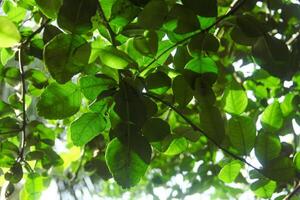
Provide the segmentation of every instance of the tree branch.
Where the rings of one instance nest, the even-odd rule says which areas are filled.
[[[291,193],[290,193],[283,199],[286,200],[291,200],[293,196],[294,196],[298,193],[300,192],[300,181],[298,184]]]
[[[18,52],[18,59],[20,75],[21,83],[21,91],[22,111],[22,126],[20,131],[21,131],[21,139],[19,150],[19,154],[17,158],[17,162],[21,162],[24,161],[24,155],[26,140],[26,128],[27,124],[26,107],[26,89],[25,72],[24,68],[25,64],[23,63],[22,56],[22,52],[24,48],[31,40],[36,34],[40,33],[43,29],[50,21],[50,19],[48,19],[36,30],[31,34],[20,44]]]
[[[162,103],[167,106],[173,110],[185,120],[195,131],[199,131],[200,132],[210,141],[216,146],[220,149],[224,151],[225,153],[229,155],[235,159],[239,160],[252,168],[260,173],[261,173],[261,170],[257,168],[243,158],[231,152],[225,148],[223,147],[211,137],[208,135],[200,128],[195,124],[188,118],[184,115],[175,107],[169,103],[158,97],[148,93],[141,93],[145,96],[147,96]]]
[[[187,44],[188,41],[192,38],[198,34],[202,33],[207,32],[212,28],[218,24],[225,19],[237,12],[240,7],[247,1],[245,0],[240,0],[236,2],[228,12],[224,15],[218,18],[213,24],[206,28],[201,30],[195,31],[195,33],[177,42],[171,46],[169,47],[161,53],[148,64],[138,73],[141,73],[154,63],[159,59],[165,54],[171,50],[179,45],[183,44]]]
[[[21,43],[20,48],[26,46],[31,40],[34,36],[41,32],[46,25],[52,20],[48,19],[43,23],[42,23],[40,27],[28,36],[25,41]]]
[[[22,54],[23,46],[22,43],[18,51],[19,69],[20,71],[21,85],[22,107],[22,121],[21,134],[21,138],[19,154],[17,161],[18,162],[22,161],[24,158],[25,141],[26,133],[26,127],[27,123],[26,114],[26,102],[25,98],[26,94],[26,88],[25,77],[24,64],[22,61]]]

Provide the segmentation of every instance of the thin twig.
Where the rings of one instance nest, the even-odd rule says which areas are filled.
[[[300,192],[300,181],[298,184],[291,193],[290,193],[283,199],[286,200],[291,200],[293,196],[294,196],[298,193]]]
[[[115,46],[117,46],[117,42],[115,38],[116,36],[116,35],[112,29],[107,18],[106,18],[100,2],[99,2],[98,6],[98,10],[99,14],[103,21],[104,25],[106,28],[108,30],[112,45]]]
[[[21,139],[19,150],[19,154],[17,158],[17,162],[25,161],[24,160],[24,155],[26,139],[26,128],[27,124],[26,107],[26,86],[24,64],[22,58],[22,52],[24,48],[31,40],[36,34],[40,33],[43,29],[50,21],[50,19],[48,19],[35,31],[28,36],[20,45],[18,51],[18,58],[20,74],[21,84],[21,91],[22,111],[22,126],[20,131],[21,131]]]
[[[43,23],[42,22],[41,26],[27,37],[26,40],[21,43],[20,47],[23,47],[27,45],[31,40],[34,36],[41,32],[44,28],[44,27],[52,20],[48,19]]]
[[[260,173],[261,173],[261,170],[257,168],[243,158],[231,152],[225,148],[223,147],[211,137],[208,135],[200,128],[196,125],[188,118],[184,115],[175,107],[169,103],[158,97],[148,93],[143,93],[143,95],[147,96],[162,103],[167,106],[173,110],[185,120],[195,131],[199,131],[200,132],[209,140],[220,149],[232,157],[246,164],[254,169]]]
[[[21,45],[18,51],[19,69],[20,71],[21,85],[22,107],[22,121],[21,134],[21,138],[19,155],[17,159],[18,162],[22,161],[24,157],[25,142],[26,132],[27,119],[26,118],[26,102],[25,98],[26,94],[25,73],[24,68],[24,64],[22,61],[22,55],[23,45]]]
[[[163,56],[163,55],[179,45],[183,44],[187,44],[188,41],[192,38],[198,34],[202,33],[207,32],[222,21],[227,18],[233,14],[238,11],[238,9],[247,1],[245,0],[239,0],[241,1],[237,1],[235,5],[233,5],[231,9],[224,15],[218,18],[213,24],[206,28],[201,30],[196,31],[191,35],[177,42],[166,49],[156,57],[139,72],[140,73],[141,73],[154,63]]]

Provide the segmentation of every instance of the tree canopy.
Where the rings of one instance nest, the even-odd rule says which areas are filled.
[[[0,12],[0,176],[1,198],[40,200],[43,192],[55,184],[60,198],[93,199],[98,197],[117,198],[127,193],[131,199],[139,199],[148,195],[153,199],[162,199],[155,190],[163,187],[168,199],[184,199],[191,195],[206,193],[208,199],[244,199],[245,190],[258,199],[294,200],[300,198],[300,37],[300,2],[295,0],[94,0],[2,0]]]

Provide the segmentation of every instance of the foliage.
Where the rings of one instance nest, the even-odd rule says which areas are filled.
[[[187,196],[203,192],[212,188],[211,199],[224,199],[239,198],[245,190],[250,190],[258,198],[299,199],[300,181],[299,129],[295,127],[300,124],[300,1],[282,0],[236,0],[114,0],[2,0],[1,4],[0,29],[0,174],[1,194],[7,197],[16,194],[22,199],[39,199],[52,181],[56,182],[61,195],[84,199],[74,191],[80,189],[106,196],[119,197],[128,190],[133,200],[149,194],[158,199],[155,189],[161,187],[167,189],[171,188],[170,199],[183,199]],[[179,176],[189,183],[185,188],[172,180]],[[237,183],[238,188],[234,188],[230,183]]]

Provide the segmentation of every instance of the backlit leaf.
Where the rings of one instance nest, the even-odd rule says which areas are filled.
[[[41,96],[41,98],[38,103],[37,106],[38,114],[41,116],[45,117],[47,119],[63,119],[71,116],[78,112],[81,104],[81,96],[79,88],[74,84],[70,82],[67,83],[63,85],[61,85],[57,83],[53,83],[48,86],[44,91]]]
[[[96,113],[86,113],[84,114],[74,121],[72,123],[70,128],[71,132],[71,138],[74,144],[78,146],[83,146],[86,144],[103,131],[106,127],[106,121],[104,117]]]
[[[18,44],[21,38],[20,34],[17,28],[14,23],[10,21],[7,17],[1,16],[0,17],[0,47],[2,48],[11,47]]]

